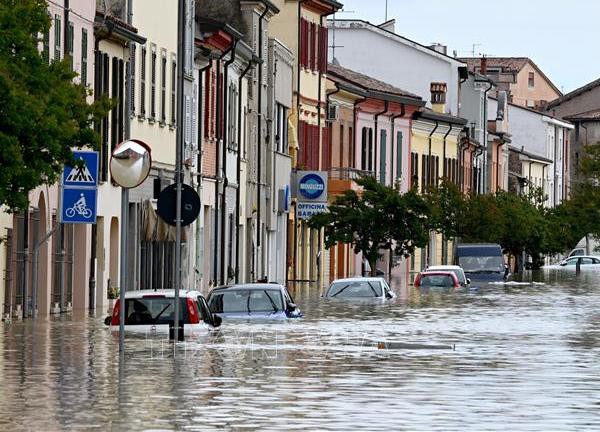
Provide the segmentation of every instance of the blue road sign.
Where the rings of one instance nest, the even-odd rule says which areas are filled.
[[[64,187],[90,187],[95,188],[98,184],[98,152],[92,151],[74,151],[74,160],[82,160],[85,164],[75,167],[65,166],[62,179]]]
[[[63,196],[61,214],[63,223],[96,223],[97,209],[97,189],[93,188],[89,189],[77,188],[67,188],[63,190]]]

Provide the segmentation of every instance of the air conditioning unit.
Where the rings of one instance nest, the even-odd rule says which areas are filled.
[[[327,108],[327,121],[335,121],[339,119],[339,105],[330,103]]]

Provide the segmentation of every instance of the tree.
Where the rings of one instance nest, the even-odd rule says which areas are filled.
[[[109,107],[107,99],[89,105],[86,98],[91,94],[86,88],[73,82],[75,75],[68,61],[56,61],[49,64],[44,60],[38,49],[42,35],[50,30],[50,21],[45,0],[0,0],[0,167],[0,204],[13,211],[26,208],[28,204],[28,192],[41,185],[55,183],[65,163],[74,164],[72,148],[97,147],[98,137],[92,127],[106,112]]]
[[[440,185],[429,189],[425,196],[425,200],[429,206],[430,216],[430,229],[442,234],[447,238],[461,238],[464,234],[464,218],[467,205],[468,199],[455,184],[447,180],[443,180]]]
[[[382,250],[392,250],[397,254],[407,256],[413,252],[415,248],[426,246],[428,239],[428,207],[423,198],[413,191],[400,195],[396,189],[382,185],[374,177],[365,177],[355,181],[362,189],[361,191],[347,190],[330,205],[328,212],[313,216],[308,222],[310,227],[318,229],[324,228],[325,244],[328,249],[339,243],[352,244],[355,254],[361,253],[370,264],[372,276],[376,274],[376,263],[382,256]]]

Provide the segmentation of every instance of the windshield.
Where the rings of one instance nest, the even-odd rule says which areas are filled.
[[[212,312],[217,313],[240,313],[263,312],[279,312],[284,311],[283,300],[280,290],[226,290],[228,291],[217,292],[210,295],[209,302],[209,306]]]
[[[167,324],[174,319],[174,299],[165,297],[152,297],[148,298],[138,298],[126,299],[125,321],[125,325],[140,325]],[[188,313],[186,303],[186,298],[180,298],[180,306],[179,310],[184,323],[188,323]]]
[[[463,257],[459,257],[459,265],[463,268],[465,272],[477,273],[478,272],[485,272],[504,273],[504,262],[502,256],[465,256]]]
[[[355,282],[346,281],[344,282],[337,282],[332,284],[327,293],[327,297],[360,297],[364,298],[371,297],[382,297],[381,283],[374,281],[353,281]]]
[[[421,278],[419,285],[423,287],[450,287],[454,286],[454,282],[452,277],[448,275],[426,275]]]
[[[451,272],[455,274],[460,283],[465,284],[466,284],[466,278],[462,269],[454,268],[449,268],[451,269],[433,266],[427,269],[427,270],[436,271],[444,271]]]

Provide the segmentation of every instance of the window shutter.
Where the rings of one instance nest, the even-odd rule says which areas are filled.
[[[315,23],[310,23],[310,50],[311,48],[310,57],[310,64],[309,66],[311,70],[316,70],[316,59],[318,51],[317,40],[317,29]]]
[[[300,67],[307,67],[308,49],[308,23],[305,19],[301,19],[301,26],[300,30],[301,34],[300,43],[301,44],[300,49]]]
[[[380,165],[379,169],[380,173],[380,183],[385,184],[386,182],[386,174],[387,152],[387,134],[386,130],[380,130]]]
[[[87,31],[84,27],[82,30],[81,45],[81,66],[80,81],[83,86],[87,86],[88,82],[87,76],[88,70],[88,36]]]
[[[211,98],[210,121],[210,130],[211,128],[210,136],[213,137],[215,136],[216,124],[215,126],[216,119],[216,115],[215,117],[216,111],[216,75],[215,71],[211,71],[211,93],[210,100]]]
[[[129,107],[130,115],[135,115],[135,96],[136,80],[135,82],[136,76],[136,62],[137,44],[133,42],[131,43],[130,64],[130,90],[129,88],[130,94],[130,105]]]
[[[325,73],[327,69],[328,55],[328,27],[320,27],[320,42],[321,46],[320,55],[320,59],[319,70]]]
[[[185,95],[185,123],[184,127],[185,135],[185,146],[187,150],[191,146],[192,136],[192,128],[191,99],[189,95]]]
[[[211,82],[210,77],[211,73],[210,71],[205,73],[204,81],[204,108],[203,106],[204,112],[200,114],[203,115],[204,129],[204,137],[208,139],[210,132],[210,114],[211,102],[210,98],[211,92]]]
[[[403,155],[402,155],[403,133],[400,131],[397,132],[396,145],[397,148],[396,153],[396,178],[399,178],[398,179],[402,177],[402,166],[403,158],[402,160]]]
[[[312,140],[311,145],[312,143],[311,159],[309,162],[309,166],[314,170],[319,170],[319,146],[320,130],[318,126],[312,126]]]

